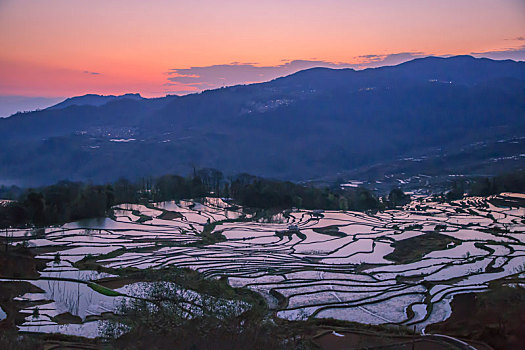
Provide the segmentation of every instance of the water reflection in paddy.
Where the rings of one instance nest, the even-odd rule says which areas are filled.
[[[374,324],[395,322],[415,325],[419,330],[430,323],[442,321],[450,315],[450,299],[456,293],[487,290],[490,281],[506,281],[521,276],[525,262],[523,210],[492,207],[483,199],[468,200],[454,205],[424,201],[427,210],[419,210],[413,202],[403,210],[390,210],[373,214],[335,211],[324,211],[320,217],[308,211],[285,212],[257,221],[250,220],[227,222],[222,220],[241,217],[243,210],[231,208],[225,201],[218,199],[200,204],[187,201],[155,203],[148,205],[120,205],[116,221],[109,218],[92,219],[67,224],[60,228],[45,229],[44,234],[28,241],[31,246],[55,246],[64,261],[64,266],[49,266],[42,275],[46,277],[96,278],[101,276],[85,276],[66,263],[78,261],[88,255],[94,256],[118,252],[118,256],[102,257],[97,261],[109,268],[160,268],[171,265],[196,269],[209,278],[226,277],[233,286],[245,286],[262,294],[280,317],[292,319],[306,316],[335,318]],[[111,309],[111,301],[97,295],[87,285],[71,282],[56,282],[59,287],[52,289],[48,282],[38,281],[37,285],[45,291],[45,297],[54,300],[54,307],[63,310],[77,289],[77,314],[82,317]],[[416,259],[403,263],[384,258],[394,251],[394,242],[409,239],[416,240],[436,233],[439,227],[440,238],[451,242],[433,251],[423,251]],[[212,234],[223,235],[227,241],[201,245],[194,244],[208,223],[215,223]],[[297,225],[300,231],[278,236],[277,231],[285,230],[291,224]],[[279,310],[276,292],[288,301],[285,308]],[[470,213],[457,213],[456,207],[471,205]],[[52,262],[55,252],[40,255]],[[152,217],[143,222],[136,222],[144,217]],[[100,306],[90,309],[89,302]],[[497,211],[497,215],[487,218],[493,211]],[[17,235],[28,235],[30,231],[21,232]],[[176,213],[162,216],[167,211]]]

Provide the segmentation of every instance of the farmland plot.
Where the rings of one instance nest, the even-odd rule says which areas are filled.
[[[113,290],[100,287],[97,282],[117,277],[111,274],[88,270],[80,263],[88,261],[101,265],[108,269],[158,269],[168,266],[194,269],[208,278],[227,278],[231,286],[248,288],[262,294],[275,316],[287,319],[332,318],[370,324],[396,324],[414,326],[421,331],[429,324],[445,320],[451,313],[450,302],[454,294],[486,291],[495,280],[509,285],[522,283],[525,276],[525,213],[523,208],[498,207],[491,204],[489,198],[471,197],[450,203],[437,203],[428,198],[419,198],[401,209],[372,213],[334,211],[316,212],[301,210],[283,212],[267,220],[261,220],[219,199],[210,199],[201,204],[188,201],[155,203],[146,206],[129,204],[116,207],[112,218],[86,220],[38,230],[13,230],[9,233],[14,241],[23,241],[31,247],[44,247],[48,250],[36,257],[47,262],[38,279],[1,279],[0,283],[23,281],[31,284],[41,292],[19,295],[18,300],[39,301],[22,311],[26,316],[20,330],[43,332],[55,332],[96,337],[101,315],[113,311],[117,303],[135,296],[125,287]],[[202,244],[204,232],[217,239],[208,244]],[[70,315],[69,322],[56,316]],[[0,318],[6,316],[0,308]]]

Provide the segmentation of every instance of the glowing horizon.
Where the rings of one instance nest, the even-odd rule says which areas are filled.
[[[466,54],[495,58],[525,60],[525,3],[520,0],[430,0],[425,2],[402,0],[336,1],[300,0],[238,1],[130,1],[8,0],[0,3],[0,95],[63,97],[92,93],[118,95],[134,91],[146,97],[164,96],[171,93],[184,94],[235,83],[258,82],[314,66],[365,68],[430,55],[440,56]]]

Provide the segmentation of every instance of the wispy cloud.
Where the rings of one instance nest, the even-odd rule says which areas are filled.
[[[520,36],[518,37],[507,39],[504,40],[513,41],[525,41],[525,36]]]
[[[353,62],[333,62],[313,59],[309,60],[299,60],[281,59],[283,63],[273,66],[261,66],[253,62],[233,62],[226,64],[196,67],[186,68],[174,68],[167,72],[168,78],[168,82],[164,85],[168,93],[188,93],[227,86],[267,81],[283,76],[289,75],[301,70],[316,67],[322,67],[338,69],[343,68],[349,68],[360,69],[388,65],[394,65],[425,55],[421,52],[402,52],[391,54],[372,54],[353,57]]]
[[[323,61],[303,60],[294,60],[292,61],[284,60],[282,64],[274,66],[260,66],[253,62],[233,62],[226,64],[186,68],[175,68],[167,72],[169,82],[165,85],[173,92],[192,92],[197,90],[201,90],[254,82],[259,82],[271,80],[278,77],[294,73],[298,71],[314,67],[345,68],[352,68],[357,66],[354,64]]]
[[[83,71],[84,74],[95,75],[100,75],[102,74],[98,72],[94,72],[85,70],[86,71]]]
[[[499,50],[480,52],[472,52],[471,54],[476,57],[483,57],[500,60],[503,59],[510,59],[518,61],[525,61],[525,45],[515,48],[508,48]]]
[[[399,64],[417,58],[431,55],[425,52],[415,51],[384,54],[369,54],[352,57],[351,62],[333,62],[313,59],[309,60],[299,60],[281,59],[283,63],[273,66],[262,66],[252,62],[233,62],[226,64],[185,68],[175,68],[165,73],[168,77],[164,87],[168,93],[186,94],[219,87],[268,81],[283,76],[289,75],[301,70],[316,67],[365,69]],[[495,59],[502,59],[525,60],[525,45],[517,48],[507,48],[499,50],[470,53],[476,57],[485,57]],[[520,37],[514,40],[521,40],[525,38]],[[452,55],[441,55],[447,57]]]
[[[356,59],[362,63],[357,64],[357,67],[362,68],[371,68],[380,66],[391,65],[395,65],[417,58],[427,56],[427,54],[420,52],[399,52],[401,53],[385,54],[372,54],[357,56]]]

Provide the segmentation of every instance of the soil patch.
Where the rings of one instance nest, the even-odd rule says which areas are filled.
[[[45,268],[45,261],[37,259],[35,259],[33,254],[29,249],[21,247],[9,247],[6,253],[3,249],[0,255],[0,278],[37,278],[41,275],[37,271]]]
[[[331,226],[330,226],[319,228],[313,228],[313,231],[318,233],[327,235],[331,236],[340,237],[346,237],[347,235],[343,232],[339,231],[339,230],[338,226],[334,225]]]
[[[2,282],[0,285],[0,305],[7,314],[7,318],[6,318],[0,322],[0,334],[3,329],[13,328],[15,324],[20,324],[24,322],[24,316],[18,312],[30,305],[34,305],[34,303],[23,301],[14,301],[13,299],[18,296],[21,296],[27,293],[41,293],[43,291],[29,282]]]
[[[452,316],[445,321],[427,326],[427,333],[438,333],[485,342],[495,349],[525,349],[525,288],[520,287],[494,286],[490,291],[482,293],[472,293],[455,295],[451,304],[452,308]]]
[[[183,219],[183,215],[177,212],[173,211],[164,211],[161,215],[156,218],[158,218],[164,220],[170,220],[179,219]]]
[[[377,349],[416,350],[444,350],[459,349],[446,342],[438,340],[417,336],[399,336],[377,333],[353,332],[344,331],[340,332],[328,332],[315,338],[314,342],[318,344],[322,349],[331,350],[364,349],[368,349],[372,348]]]
[[[396,250],[384,257],[387,259],[401,264],[405,264],[419,261],[422,257],[431,252],[441,250],[447,249],[447,247],[450,243],[454,243],[454,246],[461,244],[461,241],[449,236],[433,232],[427,234],[398,241],[392,244]]]

